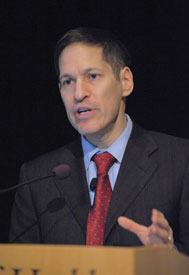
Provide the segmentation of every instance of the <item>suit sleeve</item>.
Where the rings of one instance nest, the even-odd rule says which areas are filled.
[[[189,255],[189,157],[186,166],[185,172],[183,180],[183,185],[182,194],[180,202],[180,207],[179,226],[179,242],[175,242],[175,244],[177,248],[179,251]]]
[[[11,218],[11,222],[9,236],[9,242],[14,243],[39,243],[41,242],[39,225],[38,222],[38,218],[35,209],[33,201],[31,192],[30,191],[30,187],[27,183],[26,185],[18,189],[16,193],[12,211]],[[20,182],[27,181],[26,174],[26,166],[27,165],[23,164],[20,174]]]

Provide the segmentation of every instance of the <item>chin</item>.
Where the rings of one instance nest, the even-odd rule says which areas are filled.
[[[76,129],[79,133],[80,134],[84,136],[88,136],[95,135],[98,133],[98,130],[93,128],[94,129],[92,129],[88,127],[88,128],[79,127]]]
[[[84,136],[88,136],[95,135],[96,132],[87,130],[77,130],[79,133],[80,134]]]

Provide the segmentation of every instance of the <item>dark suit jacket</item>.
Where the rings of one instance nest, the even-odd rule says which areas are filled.
[[[138,238],[133,234],[123,229],[118,225],[117,220],[120,215],[123,215],[134,220],[138,223],[148,226],[151,224],[151,217],[152,209],[155,208],[163,212],[174,232],[175,243],[178,249],[183,252],[189,254],[189,166],[188,162],[189,148],[189,142],[183,139],[170,136],[163,134],[147,131],[134,124],[131,136],[126,149],[112,196],[106,223],[105,236],[104,244],[116,246],[137,246],[141,244]],[[49,174],[52,169],[59,164],[68,164],[71,168],[71,174],[65,180],[56,180],[53,178],[41,180],[23,187],[17,191],[13,208],[10,235],[10,242],[61,244],[85,244],[88,212],[91,207],[85,173],[81,144],[79,139],[71,144],[52,152],[42,156],[35,160],[23,165],[21,172],[21,180],[23,181]]]

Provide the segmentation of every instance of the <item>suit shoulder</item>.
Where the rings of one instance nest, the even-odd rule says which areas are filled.
[[[179,137],[169,135],[164,133],[148,130],[145,129],[139,126],[135,123],[134,122],[132,136],[132,140],[135,144],[135,145],[140,147],[151,152],[157,152],[157,151],[163,155],[170,154],[168,155],[177,156],[183,156],[187,157],[189,154],[189,140]]]
[[[64,146],[56,149],[47,153],[43,154],[32,160],[22,165],[22,174],[24,170],[25,172],[28,176],[28,177],[32,176],[33,178],[34,174],[36,177],[41,175],[42,174],[49,174],[49,171],[52,171],[52,169],[60,164],[68,164],[77,156],[78,152],[82,152],[80,144],[80,139],[77,139],[71,143]]]
[[[152,131],[147,131],[149,135],[151,135],[153,138],[158,144],[167,145],[179,147],[181,149],[182,147],[185,148],[189,147],[189,140],[184,138],[179,137],[170,135],[168,134]]]
[[[174,161],[178,164],[176,165],[181,165],[185,166],[189,159],[189,140],[183,138],[170,135],[163,133],[151,131],[148,131],[148,133],[152,138],[156,144],[158,149],[158,154],[163,163],[164,163],[169,160],[170,161]]]
[[[171,144],[175,146],[189,146],[189,139],[187,139],[170,135],[165,133],[149,130],[146,129],[140,126],[136,123],[134,121],[133,126],[132,134],[131,135],[134,140],[141,140],[145,139],[153,141],[158,145],[159,144]]]

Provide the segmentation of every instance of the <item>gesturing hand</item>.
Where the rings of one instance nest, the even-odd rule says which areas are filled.
[[[151,216],[152,224],[148,227],[139,224],[128,218],[124,217],[119,217],[118,220],[119,225],[123,227],[125,229],[137,235],[142,243],[146,246],[150,246],[165,245],[171,248],[173,248],[174,244],[173,236],[173,232],[167,221],[164,216],[163,213],[153,208],[152,213],[152,218]]]

